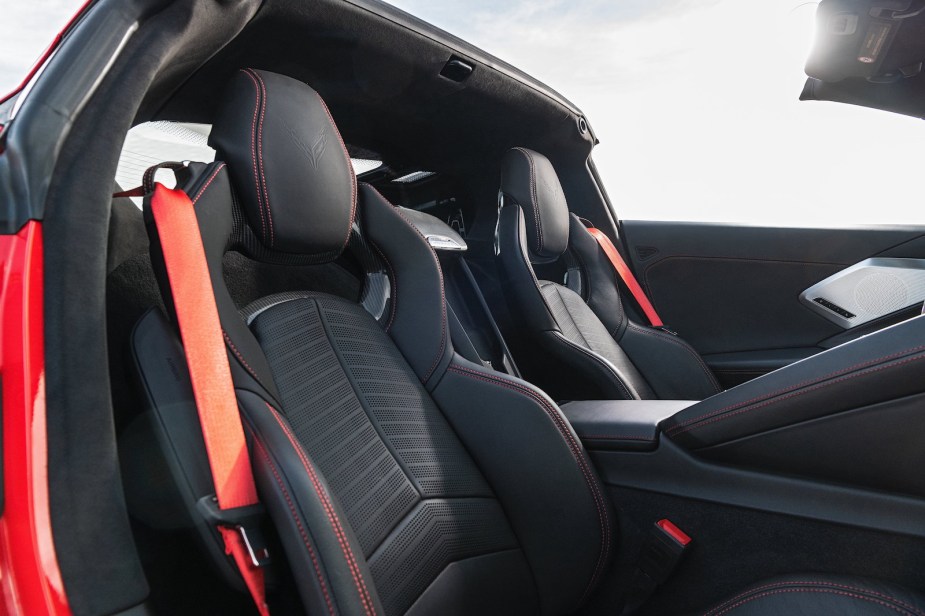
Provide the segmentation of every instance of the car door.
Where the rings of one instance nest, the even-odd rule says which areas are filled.
[[[635,271],[667,327],[692,344],[713,368],[726,388],[919,313],[925,289],[925,277],[920,275],[925,257],[925,226],[878,226],[843,228],[794,228],[725,224],[630,220],[621,222],[621,236]],[[805,291],[822,282],[826,283],[801,299]],[[847,269],[862,263],[855,271]]]

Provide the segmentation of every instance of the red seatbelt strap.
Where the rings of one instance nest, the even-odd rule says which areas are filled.
[[[192,202],[183,190],[173,190],[157,183],[149,203],[157,229],[189,371],[194,395],[215,488],[219,512],[259,504],[213,291],[198,224]],[[269,610],[265,599],[264,576],[253,555],[241,526],[218,525],[227,552],[233,557],[261,615],[268,616]]]
[[[658,314],[630,269],[609,238],[602,231],[588,225],[587,230],[596,240],[618,274],[653,327],[663,327],[663,323]]]

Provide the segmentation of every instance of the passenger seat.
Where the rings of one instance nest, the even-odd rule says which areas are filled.
[[[569,211],[565,196],[554,168],[546,156],[518,146],[506,152],[502,163],[501,188],[502,207],[499,213],[498,239],[499,257],[509,306],[525,330],[556,361],[583,375],[597,386],[600,395],[607,399],[656,399],[701,400],[722,391],[715,377],[696,350],[679,337],[666,331],[641,325],[629,319],[624,309],[614,268],[580,219]],[[569,286],[537,278],[534,265],[555,262],[567,256],[573,257],[579,275],[571,278]]]

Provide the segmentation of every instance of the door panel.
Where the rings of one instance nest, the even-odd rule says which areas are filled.
[[[804,290],[833,274],[870,257],[925,258],[925,227],[881,227],[838,229],[807,229],[743,226],[724,224],[623,221],[621,233],[639,279],[666,325],[692,344],[700,353],[734,365],[743,373],[764,373],[780,356],[801,357],[817,350],[829,338],[843,333],[844,329],[805,306],[799,299]],[[894,320],[884,319],[884,326]]]

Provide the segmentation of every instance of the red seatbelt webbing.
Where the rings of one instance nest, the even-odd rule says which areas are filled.
[[[596,240],[627,287],[653,327],[663,327],[663,323],[656,311],[630,269],[609,238],[601,231],[593,227],[587,227],[588,231]]]
[[[181,190],[172,190],[158,183],[149,202],[160,241],[191,381],[220,511],[258,504],[258,499],[213,291],[197,220],[191,199]],[[219,525],[227,553],[232,555],[261,615],[268,616],[269,610],[266,604],[263,571],[253,563],[239,529]]]

